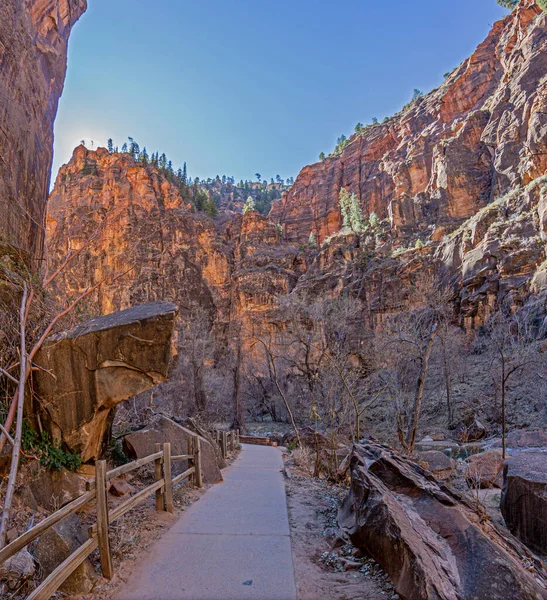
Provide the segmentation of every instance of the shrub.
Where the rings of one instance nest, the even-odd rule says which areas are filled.
[[[63,450],[60,443],[56,443],[52,441],[48,433],[43,431],[40,434],[31,428],[26,420],[23,424],[22,447],[25,452],[32,452],[38,456],[41,465],[48,469],[60,471],[64,468],[71,471],[74,471],[81,467],[82,461],[81,456],[67,451]]]
[[[310,248],[314,248],[317,246],[316,239],[313,233],[314,232],[311,232],[308,241],[308,245]]]
[[[374,229],[378,227],[380,223],[380,219],[379,218],[375,212],[372,212],[369,217],[369,224],[372,229]]]
[[[537,0],[537,3],[540,8],[544,11],[547,12],[547,0]]]
[[[244,214],[252,210],[255,210],[255,202],[252,196],[249,196],[244,204],[243,208],[243,212]]]
[[[417,239],[415,243],[415,249],[419,249],[423,248],[424,244],[422,240],[421,239]]]

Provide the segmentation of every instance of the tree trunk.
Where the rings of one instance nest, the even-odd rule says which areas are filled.
[[[0,526],[0,548],[5,546],[10,514],[17,478],[21,446],[24,409],[25,384],[27,376],[27,355],[26,346],[25,315],[28,290],[26,283],[24,283],[23,294],[20,311],[20,375],[17,396],[16,419],[16,431],[14,440],[10,470],[8,482]]]
[[[246,434],[247,430],[241,394],[241,341],[238,337],[237,342],[236,363],[233,369],[234,385],[233,397],[234,413],[232,425],[232,429],[238,429],[241,433]]]
[[[409,452],[413,455],[416,440],[417,432],[419,424],[423,394],[427,377],[429,362],[435,338],[439,331],[439,327],[435,325],[430,335],[422,360],[420,374],[418,379],[411,421],[407,434],[406,443]]]

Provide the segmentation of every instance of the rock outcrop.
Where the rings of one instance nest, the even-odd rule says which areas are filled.
[[[539,452],[522,452],[517,455],[508,459],[504,466],[504,479],[501,502],[501,511],[509,530],[532,549],[543,555],[547,555],[547,453]]]
[[[538,600],[547,598],[544,573],[538,570],[532,575],[525,567],[525,559],[533,561],[519,542],[504,535],[490,523],[481,523],[480,517],[463,501],[421,467],[383,446],[370,444],[354,447],[351,462],[351,489],[339,512],[339,523],[357,547],[361,548],[381,564],[390,577],[398,594],[406,600],[464,600],[471,598],[494,600]],[[538,561],[535,568],[541,568]]]
[[[188,454],[189,442],[196,434],[167,418],[162,416],[154,419],[150,425],[142,430],[126,435],[123,442],[125,453],[132,459],[142,458],[155,452],[155,444],[170,443],[172,456]],[[222,478],[215,451],[211,444],[203,436],[198,436],[200,440],[200,446],[203,481],[209,484],[219,483]],[[173,465],[173,475],[177,475],[188,469],[188,461],[176,461]]]
[[[41,258],[45,233],[45,215],[53,154],[53,126],[59,99],[63,89],[67,62],[67,46],[71,29],[87,7],[87,0],[0,0],[0,211],[3,216],[0,226],[0,240],[25,251],[34,258]]]
[[[69,449],[80,454],[84,462],[100,456],[105,438],[110,431],[114,407],[121,402],[165,380],[172,353],[171,342],[177,308],[173,305],[165,302],[146,304],[95,319],[68,332],[51,338],[38,353],[36,361],[42,367],[33,377],[37,401],[35,414],[40,414],[42,424],[54,439],[62,441]]]

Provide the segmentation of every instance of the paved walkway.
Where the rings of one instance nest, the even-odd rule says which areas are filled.
[[[291,547],[281,454],[276,448],[244,445],[241,454],[232,465],[223,472],[224,482],[211,487],[200,500],[191,506],[169,532],[152,547],[149,557],[132,576],[130,583],[117,599],[125,600],[296,600],[296,589]]]

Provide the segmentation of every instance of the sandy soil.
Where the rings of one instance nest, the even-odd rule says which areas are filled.
[[[298,600],[366,600],[399,599],[386,574],[372,559],[362,556],[360,552],[345,540],[340,539],[341,532],[337,528],[336,517],[338,506],[346,492],[344,488],[329,486],[325,481],[293,475],[286,482],[291,537],[298,593]]]

